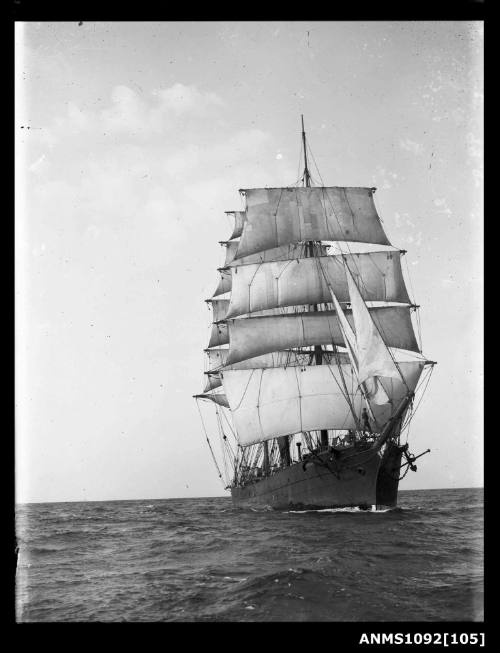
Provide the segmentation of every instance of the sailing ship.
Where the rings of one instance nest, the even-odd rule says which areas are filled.
[[[390,244],[374,202],[375,187],[329,187],[315,182],[308,165],[309,148],[302,119],[301,145],[304,167],[302,176],[293,186],[243,189],[244,210],[225,212],[234,218],[234,229],[228,241],[219,241],[225,248],[225,260],[215,294],[207,300],[212,316],[210,340],[206,349],[205,389],[194,398],[214,406],[222,460],[216,456],[198,403],[206,438],[219,474],[237,506],[268,506],[275,509],[316,509],[350,507],[379,509],[396,506],[400,480],[411,470],[416,471],[416,456],[409,454],[408,429],[436,363],[423,356],[411,318],[419,325],[417,304],[410,300],[402,270],[404,251]]]

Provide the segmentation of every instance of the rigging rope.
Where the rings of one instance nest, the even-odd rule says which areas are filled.
[[[350,255],[352,263],[357,272],[358,280],[359,280],[367,293],[368,290],[365,284],[358,266],[347,240],[343,243]],[[388,352],[391,357],[396,368],[408,392],[410,391],[405,378],[393,354],[387,346],[386,347]],[[337,216],[330,196],[326,192],[326,197],[330,205],[332,213],[339,227],[341,233],[343,233],[343,229]],[[313,154],[308,145],[308,149],[315,165],[323,187],[322,193],[325,198],[325,186]],[[367,252],[373,264],[383,277],[385,276],[376,263],[371,255],[371,252]],[[345,254],[339,245],[337,246],[343,258],[345,267],[348,267],[345,258]],[[374,322],[375,327],[381,336],[385,345],[385,342],[376,323]],[[353,225],[357,232],[357,228],[353,219]],[[347,196],[344,190],[345,196],[347,202]],[[325,210],[325,218],[326,216],[326,207]],[[354,215],[351,208],[351,213]],[[381,220],[380,216],[377,217]]]
[[[434,369],[434,366],[431,366],[427,379],[425,386],[422,392],[422,394],[415,408],[413,409],[411,414],[409,418],[404,427],[405,428],[407,428],[411,422],[419,407],[423,400]]]
[[[218,472],[219,477],[223,482],[224,480],[221,471],[218,464],[214,453],[206,430],[202,414],[199,406],[199,402],[197,398],[196,401],[197,406],[200,416],[201,420],[206,439],[213,459],[215,465]]]
[[[415,314],[417,323],[418,343],[419,348],[421,353],[423,348],[422,343],[421,326],[420,321],[419,308],[415,308]],[[410,273],[408,262],[406,255],[404,258],[407,272],[407,276],[409,281],[412,296],[411,300],[416,307],[417,302],[414,290]]]

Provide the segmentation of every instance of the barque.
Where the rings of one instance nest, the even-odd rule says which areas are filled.
[[[377,509],[396,506],[399,482],[416,464],[404,438],[422,393],[426,389],[434,364],[422,354],[412,321],[419,326],[417,305],[410,300],[402,270],[403,251],[391,245],[374,203],[375,188],[314,185],[308,164],[309,150],[302,120],[303,175],[295,185],[276,188],[256,188],[240,190],[245,202],[244,210],[226,212],[234,217],[234,228],[229,240],[220,242],[227,250],[217,289],[208,304],[212,312],[211,334],[206,353],[206,384],[202,394],[195,395],[196,401],[208,401],[214,407],[221,454],[217,460],[198,404],[206,437],[219,474],[237,506],[267,506],[277,509],[315,509],[353,507]]]

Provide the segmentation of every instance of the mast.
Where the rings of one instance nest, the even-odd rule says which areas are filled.
[[[305,187],[311,187],[311,179],[308,167],[307,154],[306,137],[305,133],[303,115],[301,115],[303,149],[304,153],[304,168],[303,179]],[[323,361],[323,348],[319,345],[314,346],[314,357],[316,365],[321,365]],[[321,448],[328,448],[328,430],[320,430],[320,436]],[[308,241],[307,245],[309,257],[314,257],[314,245],[313,241]],[[313,311],[317,313],[318,309],[317,304],[313,304]]]
[[[310,178],[310,174],[308,169],[307,154],[306,141],[306,137],[304,128],[304,124],[303,115],[301,115],[302,131],[302,136],[304,155],[304,163],[305,163],[303,179],[304,179],[304,184],[307,188],[311,186]]]
[[[268,441],[265,441],[261,444],[263,444],[263,470],[265,475],[269,474],[270,469],[269,452],[268,445]]]

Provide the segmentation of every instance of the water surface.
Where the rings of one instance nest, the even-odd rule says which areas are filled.
[[[398,509],[372,513],[355,509],[291,512],[232,508],[230,498],[214,498],[35,504],[18,505],[16,511],[19,552],[16,603],[18,622],[64,621],[483,621],[483,489],[457,489],[447,490],[400,491]]]

